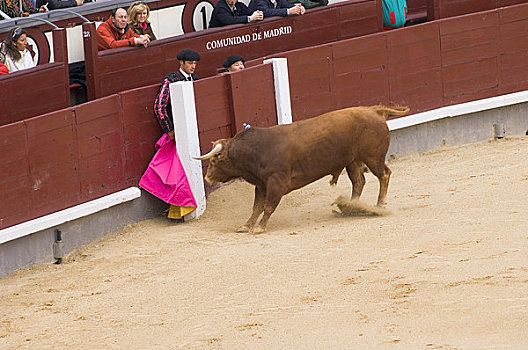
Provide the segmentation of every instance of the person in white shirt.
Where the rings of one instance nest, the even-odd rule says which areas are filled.
[[[25,69],[31,68],[36,66],[35,61],[27,48],[27,34],[25,30],[19,27],[11,29],[4,40],[3,47],[5,58],[5,63],[10,73]]]

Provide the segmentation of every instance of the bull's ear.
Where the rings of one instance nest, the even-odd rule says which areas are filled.
[[[228,150],[229,140],[225,139],[224,139],[220,141],[221,146],[222,144],[222,149],[220,153],[218,155],[218,159],[223,160],[221,159],[226,159],[228,155]]]

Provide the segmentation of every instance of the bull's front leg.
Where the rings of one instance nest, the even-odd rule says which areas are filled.
[[[252,231],[253,234],[259,234],[265,232],[269,219],[271,215],[275,210],[284,194],[287,193],[287,185],[285,181],[281,181],[280,177],[276,175],[272,177],[268,180],[266,194],[263,208],[264,214],[257,227],[255,227]]]
[[[264,211],[264,203],[266,191],[265,189],[261,189],[257,186],[255,186],[255,195],[252,215],[250,217],[244,225],[239,227],[235,232],[248,232],[253,229],[257,220],[262,212]]]

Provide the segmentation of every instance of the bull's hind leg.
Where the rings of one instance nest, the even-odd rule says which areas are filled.
[[[365,183],[365,178],[363,170],[364,168],[364,163],[361,161],[354,161],[346,167],[347,172],[348,176],[352,183],[352,192],[351,199],[353,200],[357,199],[361,196]]]
[[[382,207],[386,205],[386,199],[391,173],[391,171],[385,163],[383,157],[381,161],[373,164],[367,164],[372,173],[378,178],[380,186],[378,198],[377,202],[377,206]]]
[[[266,192],[266,190],[259,189],[259,187],[255,186],[255,195],[252,215],[250,217],[245,224],[237,229],[236,232],[249,232],[254,227],[257,220],[261,214],[264,210],[264,203]]]

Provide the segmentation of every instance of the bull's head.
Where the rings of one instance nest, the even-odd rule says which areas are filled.
[[[194,157],[194,159],[201,160],[209,159],[209,163],[205,179],[210,184],[226,182],[240,175],[233,174],[235,173],[228,156],[228,148],[229,140],[221,139],[213,143],[213,149],[208,153],[199,157]]]

